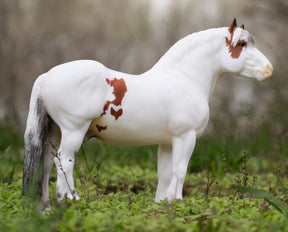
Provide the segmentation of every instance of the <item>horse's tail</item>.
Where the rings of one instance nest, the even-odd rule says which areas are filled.
[[[45,74],[41,75],[43,76],[38,77],[34,84],[31,95],[29,110],[26,127],[24,138],[24,144],[25,148],[24,155],[23,183],[22,188],[22,195],[31,195],[40,194],[41,190],[41,184],[42,178],[43,168],[41,164],[42,156],[45,150],[45,145],[48,132],[50,119],[45,108],[42,100],[40,96],[41,88],[41,83],[43,78]]]

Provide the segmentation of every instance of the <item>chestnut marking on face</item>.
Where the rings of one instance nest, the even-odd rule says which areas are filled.
[[[101,116],[105,115],[110,105],[111,104],[116,106],[120,106],[124,97],[126,92],[127,92],[127,88],[125,82],[123,78],[119,79],[115,78],[113,80],[109,80],[108,77],[106,80],[107,84],[111,86],[113,88],[113,92],[112,92],[115,97],[116,98],[112,101],[109,101],[107,100],[103,108],[103,112],[101,115]],[[123,113],[123,111],[124,110],[120,109],[117,111],[111,108],[110,112],[115,118],[116,121]]]
[[[228,46],[229,50],[230,54],[231,52],[231,56],[234,60],[235,59],[239,58],[244,47],[246,48],[247,46],[247,44],[245,40],[243,40],[239,39],[235,47],[233,47],[232,42],[233,36],[233,32],[231,35],[231,40],[228,40],[227,36],[226,39],[226,46]]]
[[[228,30],[230,34],[230,41],[226,36],[226,46],[228,46],[230,54],[231,53],[231,58],[235,59],[239,58],[244,47],[246,48],[247,46],[247,42],[244,40],[239,39],[235,47],[232,44],[235,28],[236,30],[237,26],[236,18],[235,17],[232,23],[228,29]],[[244,31],[244,26],[242,23],[241,27]]]
[[[108,126],[102,126],[97,124],[96,127],[99,132],[103,131],[101,130],[106,130]]]
[[[230,41],[226,36],[226,45],[229,49],[230,54],[231,52],[231,56],[234,60],[235,59],[239,58],[244,47],[246,48],[247,46],[247,42],[244,40],[239,39],[235,47],[232,44],[234,33],[234,32],[237,27],[236,19],[234,19],[231,25],[228,29],[228,30],[230,34]],[[242,23],[241,27],[244,31],[244,26]]]

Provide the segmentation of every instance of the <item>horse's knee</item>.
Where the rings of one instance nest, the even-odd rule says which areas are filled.
[[[175,165],[173,169],[172,176],[176,178],[178,179],[176,180],[184,181],[185,177],[186,177],[187,169],[187,165],[185,164],[186,165],[182,164],[184,165]]]

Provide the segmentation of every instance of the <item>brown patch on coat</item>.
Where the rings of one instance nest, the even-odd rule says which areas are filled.
[[[106,114],[106,112],[108,109],[111,102],[110,101],[106,101],[106,102],[103,108],[103,113],[100,115],[102,116]]]
[[[122,115],[123,111],[124,110],[120,109],[117,111],[113,109],[115,108],[111,108],[110,112],[112,116],[113,115],[115,117],[115,121],[116,120]]]
[[[99,132],[103,131],[101,130],[106,130],[108,126],[102,126],[97,124],[96,127]]]
[[[103,112],[101,115],[101,116],[105,115],[111,103],[112,104],[116,106],[120,106],[124,97],[126,92],[127,92],[127,88],[125,82],[123,78],[119,79],[115,78],[113,80],[109,80],[107,77],[106,81],[108,85],[109,84],[113,89],[113,92],[112,92],[115,97],[116,98],[112,101],[109,101],[107,100],[103,108]],[[120,109],[117,111],[111,109],[111,114],[116,117],[115,118],[116,120],[122,115],[123,111],[124,110]]]
[[[117,106],[121,105],[123,99],[126,92],[127,92],[127,88],[125,82],[123,78],[119,79],[114,78],[114,79],[110,81],[110,86],[113,87],[114,90],[113,93],[115,96],[115,98],[111,103]]]

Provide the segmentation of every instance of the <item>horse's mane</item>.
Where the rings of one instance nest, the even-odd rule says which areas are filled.
[[[225,30],[227,30],[227,28],[213,28],[207,30],[196,32],[188,35],[176,42],[160,59],[158,63],[161,64],[169,62],[175,62],[180,60],[187,54],[192,50],[196,51],[198,48],[202,48],[203,46],[207,46],[207,43],[212,40],[218,39],[223,37],[218,35],[224,34]],[[224,38],[223,41],[225,42]]]

